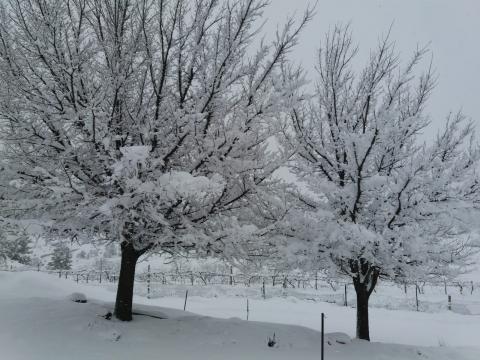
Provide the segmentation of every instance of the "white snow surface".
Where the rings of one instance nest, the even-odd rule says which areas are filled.
[[[226,297],[209,298],[189,296],[187,308],[202,315],[183,311],[183,298],[167,297],[151,300],[136,296],[134,310],[137,314],[132,322],[108,321],[100,316],[111,310],[115,293],[103,287],[80,284],[43,273],[29,272],[0,272],[0,347],[2,360],[94,360],[150,359],[154,358],[171,359],[320,359],[320,334],[318,330],[321,312],[326,312],[326,359],[394,359],[477,360],[480,356],[476,335],[480,332],[478,317],[443,312],[430,314],[372,308],[372,337],[378,341],[395,337],[396,342],[423,344],[427,346],[393,344],[352,340],[343,332],[352,333],[355,309],[341,307],[332,304],[311,302],[288,298],[278,298],[250,301],[250,321],[245,321],[245,300]],[[73,292],[83,292],[90,301],[85,304],[74,303],[67,298]],[[267,339],[274,334],[278,344],[272,348],[267,347]],[[431,339],[436,337],[438,344],[432,344]],[[295,324],[286,325],[279,322]]]

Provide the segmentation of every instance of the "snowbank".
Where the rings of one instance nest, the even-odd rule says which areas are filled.
[[[104,300],[110,300],[114,295],[100,288],[84,286],[46,274],[31,272],[16,273],[0,272],[0,348],[2,352],[2,360],[97,360],[148,359],[157,358],[182,360],[191,359],[254,359],[271,360],[293,359],[318,359],[320,352],[320,332],[305,327],[243,320],[239,318],[220,319],[157,306],[137,305],[133,308],[137,314],[131,323],[103,319],[103,315],[112,310],[112,302],[91,299],[94,293]],[[477,360],[480,355],[480,348],[421,347],[352,341],[343,333],[326,334],[326,358],[330,360],[357,359],[432,359],[441,360],[454,359]],[[90,300],[85,304],[74,303],[65,296],[75,290],[85,292]],[[275,333],[276,344],[273,348],[267,347],[267,341]],[[280,309],[273,301],[264,303],[280,314]],[[335,318],[326,318],[331,324]]]

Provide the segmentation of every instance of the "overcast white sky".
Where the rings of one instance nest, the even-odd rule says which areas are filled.
[[[428,109],[432,118],[433,128],[437,128],[444,120],[449,111],[461,110],[474,120],[480,134],[480,0],[318,0],[315,17],[303,33],[299,46],[292,55],[297,60],[313,71],[315,51],[327,30],[338,23],[351,23],[354,39],[360,48],[360,56],[365,60],[371,47],[375,45],[379,37],[387,32],[393,22],[393,27],[391,35],[402,55],[402,59],[406,60],[418,44],[424,45],[429,43],[433,54],[433,60],[438,78],[438,84],[431,98]],[[316,0],[271,0],[271,4],[264,15],[269,19],[264,30],[269,32],[274,31],[276,24],[283,23],[287,16],[297,11],[299,17],[309,3],[314,3]],[[427,138],[434,134],[426,134]]]

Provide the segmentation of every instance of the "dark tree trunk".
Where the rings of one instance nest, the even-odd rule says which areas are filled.
[[[139,252],[135,250],[131,243],[123,243],[121,246],[121,265],[118,283],[116,300],[114,313],[116,318],[122,321],[132,321],[132,308],[134,284],[136,264],[139,257]]]
[[[356,293],[357,301],[356,331],[356,337],[359,339],[370,341],[369,326],[369,298],[374,290],[379,276],[379,270],[364,264],[363,268],[359,268],[363,276],[357,276],[353,277],[353,281]]]
[[[363,283],[355,284],[355,288],[357,300],[356,333],[356,337],[359,339],[366,340],[370,341],[369,328],[369,310],[368,306],[369,296],[367,289],[367,286]]]

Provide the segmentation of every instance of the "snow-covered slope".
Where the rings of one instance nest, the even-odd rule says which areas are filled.
[[[13,273],[0,271],[0,347],[2,360],[95,360],[150,359],[154,358],[171,359],[267,359],[320,359],[320,333],[305,327],[240,320],[236,318],[219,319],[156,306],[135,305],[135,311],[144,315],[136,315],[134,321],[127,323],[102,318],[111,308],[113,294],[102,288],[79,285],[67,280],[60,280],[46,274],[30,272]],[[451,347],[429,347],[396,345],[351,341],[345,334],[327,334],[326,358],[334,360],[353,359],[396,359],[477,360],[480,356],[480,348],[470,347],[455,348]],[[68,294],[80,291],[87,294],[88,304],[75,303],[68,299]],[[274,332],[277,343],[273,348],[267,347],[267,337],[273,337]],[[272,302],[267,305],[273,310],[284,311]],[[326,319],[331,323],[335,321],[335,314]],[[309,309],[311,318],[318,314]],[[145,299],[143,303],[156,304]],[[391,326],[400,326],[396,320]]]

